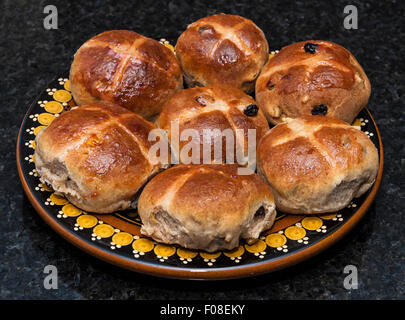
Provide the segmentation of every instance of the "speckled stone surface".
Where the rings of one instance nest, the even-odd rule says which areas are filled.
[[[50,1],[59,8],[59,30],[44,30],[43,23],[45,1],[3,0],[0,15],[0,65],[3,73],[0,79],[0,135],[1,139],[0,150],[0,299],[332,299],[405,299],[405,293],[405,152],[404,148],[405,138],[405,3],[401,1],[350,1],[358,7],[359,25],[357,30],[344,30],[343,25],[343,9],[347,1],[324,1],[317,4],[307,1],[206,1],[138,1]],[[201,17],[219,12],[234,13],[250,18],[263,29],[273,50],[296,41],[312,39],[322,39],[334,41],[348,48],[363,66],[371,81],[373,90],[369,106],[382,134],[385,162],[383,181],[375,202],[360,225],[340,242],[313,259],[279,272],[254,278],[219,282],[199,282],[161,279],[122,270],[85,254],[63,239],[42,221],[30,204],[21,187],[16,169],[15,148],[19,126],[28,107],[49,81],[68,70],[75,50],[91,36],[108,29],[129,29],[157,39],[164,37],[173,43],[188,24]],[[48,263],[58,267],[59,281],[58,290],[47,290],[43,288],[44,268]],[[358,267],[359,289],[350,291],[343,287],[344,267],[350,264]]]

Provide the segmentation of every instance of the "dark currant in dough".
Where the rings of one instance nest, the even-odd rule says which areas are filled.
[[[318,45],[313,43],[306,43],[304,46],[304,48],[305,52],[313,54],[315,53],[318,47]]]
[[[261,206],[256,212],[254,216],[255,217],[260,217],[264,216],[265,212],[265,210],[263,206]]]
[[[252,117],[257,116],[258,112],[258,107],[256,105],[252,104],[248,105],[244,110],[244,114],[250,117]]]
[[[268,90],[271,90],[275,88],[275,84],[273,83],[272,79],[270,79],[267,84],[266,86]]]
[[[205,107],[206,105],[206,101],[203,97],[199,96],[200,97],[196,97],[195,99],[201,106]]]
[[[204,33],[212,33],[212,31],[213,31],[211,26],[207,25],[205,25],[198,28],[198,30],[199,34],[202,35]]]
[[[313,116],[314,115],[325,115],[327,114],[328,108],[327,106],[323,104],[319,104],[319,105],[314,106],[311,112]]]

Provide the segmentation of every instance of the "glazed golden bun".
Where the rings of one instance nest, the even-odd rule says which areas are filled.
[[[351,123],[359,112],[365,107],[368,102],[371,90],[370,83],[361,66],[350,52],[338,44],[327,41],[311,40],[292,44],[285,47],[266,63],[256,83],[256,100],[270,122],[274,124],[280,123],[289,118],[296,118],[301,116],[322,114]]]
[[[227,143],[224,130],[232,130],[234,142],[240,146],[244,153],[244,157],[243,163],[239,163],[236,153],[236,146],[232,143],[233,157],[233,163],[245,164],[248,159],[248,137],[249,129],[254,129],[256,137],[256,147],[261,137],[269,130],[267,121],[261,110],[257,106],[255,100],[239,89],[227,85],[214,84],[204,87],[197,87],[183,90],[174,95],[166,104],[156,121],[158,127],[167,131],[170,142],[173,122],[177,121],[179,128],[179,137],[181,137],[182,132],[187,129],[192,129],[197,130],[200,135],[200,154],[199,163],[214,163],[214,147],[215,139],[221,139],[222,133],[222,159],[215,163],[225,163],[226,159],[226,149]],[[211,144],[211,162],[203,161],[203,142]],[[183,147],[190,142],[180,140],[179,145],[180,153]],[[204,130],[213,130],[210,136],[204,135]],[[241,129],[244,134],[238,134],[236,129]],[[181,157],[180,162],[184,163]],[[215,129],[219,130],[215,133]]]
[[[148,152],[151,143],[148,139],[149,131],[155,128],[153,124],[126,109],[108,102],[101,102],[75,108],[60,115],[46,128],[40,131],[36,138],[35,160],[36,168],[42,179],[58,193],[63,195],[74,205],[86,211],[101,213],[108,213],[129,208],[136,193],[152,175],[160,170],[160,164],[152,164],[148,157]]]
[[[262,231],[270,228],[273,224],[276,214],[273,196],[269,188],[256,174],[248,175],[238,175],[236,165],[184,165],[180,164],[170,168],[157,175],[146,185],[141,194],[138,203],[138,211],[143,224],[141,229],[141,233],[163,243],[172,244],[178,244],[186,248],[203,250],[211,252],[223,249],[232,249],[238,246],[240,238],[252,240],[257,239]]]
[[[132,111],[150,120],[160,112],[163,105],[172,95],[183,87],[182,72],[174,53],[168,48],[154,40],[143,36],[135,32],[126,30],[110,30],[97,35],[84,43],[75,54],[70,71],[71,92],[77,105],[83,105],[100,101],[107,101],[115,103]]]
[[[375,181],[379,165],[378,151],[366,134],[342,121],[320,115],[291,119],[284,123],[277,125],[264,136],[260,142],[257,151],[258,173],[269,185],[273,192],[277,209],[284,212],[304,214],[334,212],[346,207],[354,197],[359,197],[365,193]]]
[[[186,84],[190,87],[207,85],[213,83],[222,83],[234,86],[246,92],[253,92],[255,81],[261,69],[268,59],[268,44],[264,34],[251,20],[236,15],[224,14],[217,14],[212,16],[202,18],[191,24],[187,28],[179,37],[175,49],[176,54],[182,67]]]

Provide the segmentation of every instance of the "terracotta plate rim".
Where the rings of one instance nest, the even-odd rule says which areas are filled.
[[[376,180],[369,194],[357,211],[343,224],[330,234],[324,238],[319,239],[307,246],[286,254],[281,257],[269,261],[255,262],[239,266],[204,268],[190,268],[188,269],[172,266],[157,265],[147,261],[140,262],[110,251],[95,246],[89,241],[77,235],[74,231],[60,225],[54,216],[50,216],[33,194],[28,184],[22,171],[21,165],[22,161],[20,152],[21,146],[21,134],[31,110],[35,104],[36,99],[27,110],[18,133],[16,155],[18,173],[24,190],[28,198],[38,213],[45,222],[61,236],[79,248],[93,256],[117,266],[133,271],[150,275],[168,278],[198,280],[216,280],[248,277],[276,271],[296,264],[310,258],[326,249],[339,240],[351,230],[363,217],[371,205],[379,188],[381,182],[383,170],[383,147],[380,134],[376,123],[369,110],[365,108],[372,121],[378,137],[379,147],[379,168]]]

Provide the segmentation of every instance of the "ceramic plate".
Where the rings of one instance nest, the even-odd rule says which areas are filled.
[[[219,279],[245,277],[278,270],[297,263],[318,253],[337,241],[357,224],[371,205],[381,181],[383,162],[383,151],[380,136],[376,125],[368,109],[363,110],[353,124],[360,130],[364,131],[377,147],[380,155],[380,166],[375,185],[362,197],[353,200],[347,208],[333,214],[311,216],[291,215],[279,213],[272,229],[262,234],[259,240],[252,245],[242,242],[236,250],[211,253],[195,250],[188,250],[178,246],[160,244],[140,234],[141,222],[136,210],[118,212],[108,215],[101,215],[82,211],[71,204],[65,199],[54,194],[53,190],[43,183],[35,170],[34,155],[36,134],[47,126],[62,113],[74,106],[70,90],[69,82],[65,75],[54,80],[49,86],[30,107],[21,125],[17,145],[17,162],[20,179],[29,199],[42,218],[58,233],[84,251],[103,260],[130,270],[166,277],[196,279]]]

